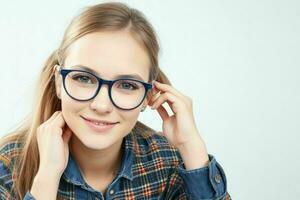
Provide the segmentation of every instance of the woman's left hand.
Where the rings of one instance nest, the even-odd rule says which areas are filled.
[[[207,153],[206,146],[199,133],[196,126],[195,121],[193,114],[193,107],[191,98],[184,95],[170,85],[165,84],[155,81],[154,82],[153,95],[151,100],[148,103],[152,108],[157,110],[163,121],[163,129],[161,134],[165,136],[169,142],[179,150],[182,157],[184,161],[186,169],[190,170],[207,166],[209,162],[209,158]],[[170,116],[167,111],[162,104],[166,101],[174,114]]]

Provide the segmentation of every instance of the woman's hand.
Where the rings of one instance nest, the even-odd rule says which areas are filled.
[[[37,128],[37,138],[40,160],[39,172],[44,174],[46,173],[53,178],[60,178],[67,165],[68,161],[69,153],[69,148],[68,143],[72,134],[72,132],[66,124],[61,111],[56,111],[51,117]]]
[[[204,166],[208,164],[208,155],[206,149],[205,144],[200,135],[198,131],[196,126],[195,121],[193,114],[193,107],[191,98],[184,95],[178,91],[170,85],[165,84],[154,81],[154,94],[152,98],[148,103],[151,107],[152,104],[152,109],[156,109],[163,121],[163,129],[161,134],[165,136],[171,144],[178,148],[182,156],[186,166],[186,168],[192,169]],[[162,105],[166,101],[174,114],[170,116],[167,111]],[[197,157],[199,158],[197,161]]]

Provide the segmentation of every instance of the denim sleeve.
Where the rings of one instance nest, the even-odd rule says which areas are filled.
[[[208,166],[196,169],[190,170],[185,169],[184,163],[178,166],[178,171],[181,178],[183,179],[188,198],[188,199],[193,200],[213,200],[224,199],[228,196],[227,191],[227,184],[226,177],[224,171],[221,166],[216,160],[212,154],[208,154],[209,158],[209,162]]]
[[[35,200],[35,199],[28,190],[26,194],[23,199],[24,200]]]

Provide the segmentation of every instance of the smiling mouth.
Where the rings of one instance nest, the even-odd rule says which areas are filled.
[[[104,126],[116,124],[117,123],[106,123],[93,121],[85,119],[85,120],[90,122],[96,125],[99,125]]]
[[[118,123],[120,122],[114,122],[103,120],[98,120],[94,119],[81,116],[82,118],[86,120],[96,124],[99,125],[109,125]]]
[[[116,126],[119,122],[115,123],[108,123],[101,121],[94,121],[87,119],[83,117],[82,117],[86,125],[91,129],[96,132],[105,132],[111,129]]]

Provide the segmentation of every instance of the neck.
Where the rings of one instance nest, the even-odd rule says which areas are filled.
[[[122,140],[119,142],[106,149],[98,150],[90,149],[83,144],[77,137],[73,135],[70,141],[70,150],[75,160],[78,165],[80,170],[84,177],[100,177],[115,176],[120,168],[122,157]]]

